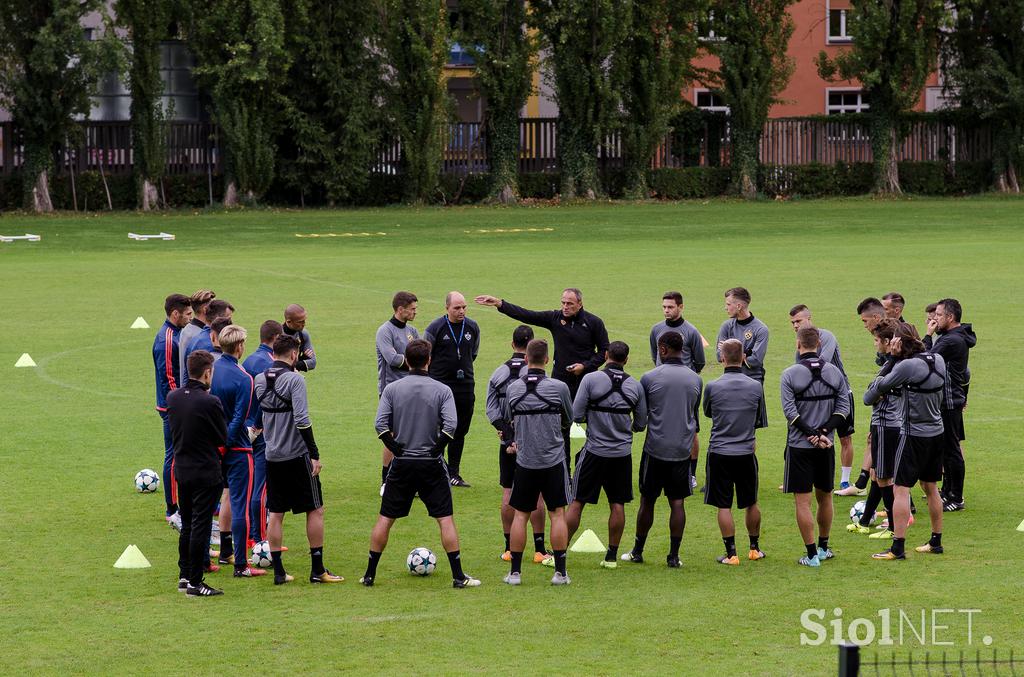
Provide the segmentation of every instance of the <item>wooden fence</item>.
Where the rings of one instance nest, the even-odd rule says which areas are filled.
[[[764,165],[796,165],[812,163],[871,162],[871,140],[864,122],[839,119],[816,118],[770,119],[765,127],[758,152]],[[991,157],[992,141],[989,128],[934,120],[910,122],[908,134],[898,150],[899,160],[934,161],[984,160]],[[84,122],[81,137],[55,154],[57,173],[101,170],[112,175],[131,173],[133,164],[130,123],[126,122]],[[697,130],[672,130],[654,153],[652,167],[728,166],[731,155],[728,120],[708,118]],[[222,159],[216,127],[209,123],[174,122],[168,125],[166,170],[172,174],[220,172]],[[485,129],[479,121],[446,124],[442,172],[452,174],[481,173],[489,170]],[[520,122],[520,147],[519,168],[521,172],[554,172],[558,170],[557,118],[523,118]],[[14,172],[24,163],[23,152],[13,122],[0,122],[0,175]],[[396,174],[401,171],[401,142],[397,138],[382,145],[370,170],[375,174]],[[598,165],[603,171],[622,167],[622,144],[617,134],[610,134],[598,149]]]

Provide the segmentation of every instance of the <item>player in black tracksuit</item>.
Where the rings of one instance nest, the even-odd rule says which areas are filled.
[[[608,334],[602,319],[584,309],[582,303],[582,293],[576,288],[568,288],[563,291],[560,310],[540,311],[528,310],[497,297],[486,295],[477,296],[475,300],[478,304],[494,306],[503,314],[530,325],[546,328],[551,332],[554,345],[554,357],[551,377],[565,383],[569,387],[570,397],[574,399],[584,375],[598,370],[604,363],[609,343]],[[565,434],[566,457],[570,458],[570,439],[568,429]]]

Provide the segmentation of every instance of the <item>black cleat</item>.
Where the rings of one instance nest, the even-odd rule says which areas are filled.
[[[274,585],[282,585],[293,581],[294,577],[287,573],[283,576],[274,575]]]
[[[469,488],[472,486],[464,480],[459,474],[455,474],[451,477],[450,484],[453,487],[458,487]]]
[[[666,559],[667,565],[670,568],[681,568],[681,562],[678,555],[668,555]]]
[[[642,552],[640,553],[631,550],[620,557],[621,560],[636,563],[641,565],[644,561]]]
[[[179,578],[177,590],[180,592],[186,592],[188,587],[188,579],[183,577]]]
[[[203,597],[223,595],[223,591],[211,587],[203,581],[197,586],[187,585],[186,594],[188,596],[192,596]]]
[[[362,585],[366,587],[373,587],[374,583],[374,577],[368,576],[364,576],[359,579],[359,581]]]

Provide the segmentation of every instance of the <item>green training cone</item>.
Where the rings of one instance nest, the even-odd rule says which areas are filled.
[[[606,553],[606,548],[593,530],[587,529],[577,538],[575,542],[570,548],[571,552],[582,553]]]
[[[114,564],[114,568],[127,569],[148,568],[152,565],[135,544],[130,544]]]
[[[586,439],[586,432],[579,424],[574,422],[571,427],[570,432],[570,439]]]

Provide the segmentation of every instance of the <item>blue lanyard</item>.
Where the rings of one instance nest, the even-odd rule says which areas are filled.
[[[465,326],[465,320],[462,321],[459,334],[457,338],[453,329],[453,327],[447,316],[445,316],[446,323],[453,340],[455,343],[457,351],[457,357],[461,360],[461,342],[463,338]]]

